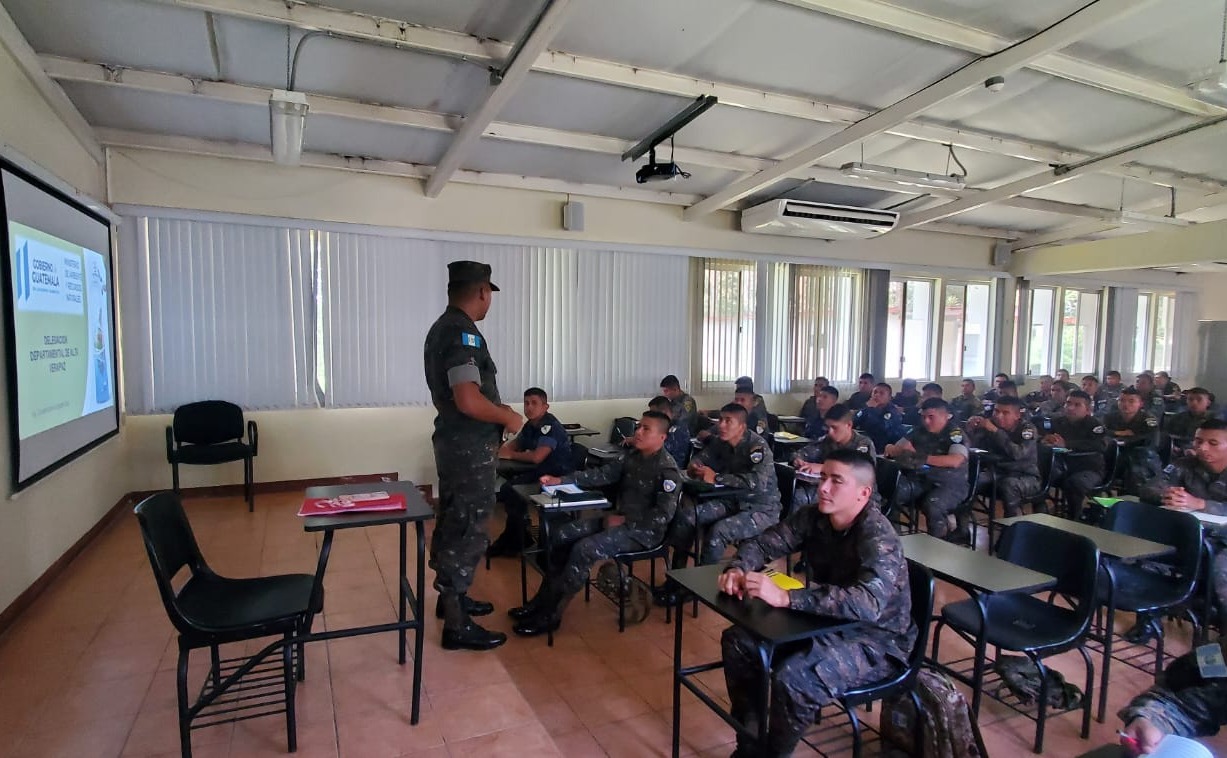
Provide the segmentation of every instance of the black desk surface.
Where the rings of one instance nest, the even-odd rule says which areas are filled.
[[[501,458],[496,461],[496,470],[498,475],[506,477],[509,475],[514,475],[526,472],[535,469],[536,465],[528,462]]]
[[[306,490],[305,498],[328,498],[349,494],[358,494],[382,491],[404,494],[407,506],[405,510],[349,513],[332,516],[311,516],[303,519],[304,530],[310,532],[393,524],[427,520],[435,517],[434,510],[426,501],[414,483],[409,481],[377,482],[311,487]]]
[[[745,494],[748,490],[743,488],[709,484],[701,480],[682,475],[683,492],[694,496],[701,500],[735,497]]]
[[[1031,593],[1056,584],[1054,577],[1019,566],[981,552],[958,546],[924,533],[902,535],[901,540],[905,557],[925,566],[940,578],[987,593],[1020,592]]]
[[[758,599],[741,600],[720,592],[717,582],[725,566],[718,564],[672,570],[667,575],[733,624],[777,645],[803,639],[824,633],[831,633],[856,626],[860,622],[816,616],[770,606]]]
[[[1174,548],[1170,546],[1047,514],[1031,514],[996,520],[996,524],[1004,526],[1023,521],[1044,525],[1070,533],[1086,537],[1096,544],[1101,554],[1118,559],[1140,559],[1164,555],[1174,552]]]

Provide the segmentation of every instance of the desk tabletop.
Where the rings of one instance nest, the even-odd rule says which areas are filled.
[[[1089,538],[1096,545],[1101,554],[1118,559],[1140,559],[1166,555],[1175,551],[1171,546],[1108,530],[1048,514],[1029,514],[996,520],[997,524],[1004,526],[1023,521],[1039,524]]]
[[[1049,575],[1019,566],[993,556],[956,545],[924,533],[915,533],[900,537],[905,557],[927,567],[938,577],[959,585],[989,594],[1011,592],[1034,592],[1056,584],[1056,578]]]
[[[543,494],[543,490],[539,484],[533,483],[531,484],[513,485],[512,489],[529,505],[540,508],[544,511],[551,513],[573,512],[587,510],[608,510],[612,508],[611,502],[606,498],[599,503],[589,501],[581,504],[560,504],[556,506],[544,504],[539,496]]]
[[[583,426],[569,427],[564,424],[564,429],[570,437],[593,436],[601,434],[600,432]]]
[[[671,570],[668,575],[702,602],[732,623],[776,645],[855,627],[860,622],[812,615],[785,609],[771,607],[759,599],[741,600],[718,591],[718,579],[724,569],[724,565],[715,564],[703,566]]]
[[[527,472],[536,468],[536,464],[528,463],[530,462],[503,458],[496,460],[496,471],[501,476],[513,475]]]
[[[708,484],[700,480],[682,475],[683,492],[693,496],[700,500],[718,499],[722,498],[735,497],[745,494],[748,490],[738,487],[731,487],[722,485]]]
[[[407,506],[405,510],[391,511],[359,512],[326,516],[312,516],[303,518],[304,531],[309,532],[354,528],[429,520],[435,517],[434,511],[413,482],[409,481],[376,482],[310,487],[305,492],[305,498],[325,498],[382,491],[405,495]]]

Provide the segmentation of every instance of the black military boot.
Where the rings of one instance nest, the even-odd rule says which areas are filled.
[[[546,590],[544,584],[533,597],[529,599],[525,605],[512,608],[508,610],[508,616],[517,621],[525,620],[540,613],[545,603]]]
[[[556,601],[544,603],[538,613],[524,619],[517,623],[513,630],[518,636],[532,637],[556,631],[560,628],[562,616],[570,598],[563,598]]]
[[[462,611],[468,615],[478,617],[488,615],[492,613],[494,609],[493,604],[487,601],[476,600],[471,598],[465,593],[460,596]],[[435,611],[436,618],[441,619],[445,619],[445,613],[442,594],[437,599]]]
[[[444,626],[442,634],[442,647],[447,650],[457,650],[462,649],[482,651],[497,648],[506,642],[507,636],[503,633],[490,631],[473,622],[468,613],[464,611],[462,600],[465,596],[454,594],[441,594],[439,606],[444,616]]]

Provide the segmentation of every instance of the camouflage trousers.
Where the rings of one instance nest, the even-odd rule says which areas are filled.
[[[1081,517],[1087,496],[1103,479],[1103,473],[1092,470],[1081,470],[1065,474],[1060,480],[1060,485],[1069,517],[1076,520]]]
[[[685,496],[670,527],[666,541],[675,549],[692,550],[695,543],[697,529],[709,526],[700,548],[699,564],[710,564],[718,562],[728,546],[758,534],[779,521],[778,515],[757,511],[742,511],[740,505],[734,500],[714,499],[697,502]],[[684,567],[685,557],[674,552],[674,568]]]
[[[565,563],[556,575],[547,575],[543,587],[547,583],[560,600],[567,599],[583,589],[590,575],[592,567],[599,562],[612,559],[616,554],[645,549],[650,546],[643,545],[632,533],[631,529],[621,525],[603,529],[599,519],[589,519],[567,523],[559,528],[551,540],[555,548],[566,554]]]
[[[907,473],[899,479],[896,498],[900,505],[920,500],[920,510],[925,516],[928,533],[934,537],[945,538],[949,532],[948,515],[954,513],[967,494],[967,476],[958,477],[955,481],[936,480],[918,473]]]
[[[1119,453],[1124,457],[1122,475],[1124,483],[1123,494],[1139,495],[1144,484],[1158,477],[1162,470],[1162,464],[1154,450],[1147,447],[1136,447],[1132,448],[1123,448]]]
[[[436,439],[433,444],[439,480],[437,516],[430,546],[430,566],[435,572],[434,586],[445,599],[466,593],[471,586],[476,568],[490,542],[484,527],[493,507],[495,495],[496,468],[495,461],[496,447],[492,439],[489,443],[473,442],[466,444]],[[464,618],[447,618],[447,626],[463,624]],[[454,604],[445,601],[445,610]]]
[[[871,639],[830,635],[787,645],[777,649],[770,676],[770,704],[768,720],[768,744],[755,751],[748,738],[738,735],[738,747],[754,755],[780,756],[791,755],[802,735],[816,721],[820,710],[847,690],[886,678],[901,667],[881,652]],[[760,715],[763,668],[756,638],[739,627],[730,627],[723,632],[721,642],[727,688],[730,698],[732,716],[757,733]]]
[[[1220,537],[1216,536],[1212,543],[1214,547],[1214,556],[1211,568],[1211,576],[1219,617],[1220,635],[1227,637],[1227,543]],[[1207,615],[1212,611],[1208,608]]]
[[[1037,495],[1040,491],[1042,484],[1038,476],[1002,473],[981,472],[978,483],[981,492],[991,492],[994,478],[996,482],[996,495],[1003,503],[1005,517],[1021,516],[1024,499]]]

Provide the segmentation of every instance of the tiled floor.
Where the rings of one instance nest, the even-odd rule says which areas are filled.
[[[494,653],[444,652],[438,645],[439,627],[431,614],[427,621],[422,721],[408,725],[410,667],[397,667],[392,634],[309,645],[307,681],[298,690],[299,757],[382,758],[386,756],[643,756],[667,754],[670,742],[672,629],[657,608],[645,622],[619,635],[613,606],[595,593],[591,603],[573,602],[553,650],[541,639],[514,639]],[[127,515],[105,530],[0,641],[0,755],[36,758],[179,755],[174,687],[175,641],[155,591],[134,518]],[[313,571],[319,537],[305,534],[295,514],[299,497],[289,494],[260,496],[254,515],[237,499],[187,501],[188,512],[206,557],[218,572],[234,576]],[[331,628],[392,618],[397,531],[387,528],[337,533],[327,579],[325,625]],[[265,718],[193,732],[196,758],[285,756],[284,720]],[[689,695],[684,696],[682,736],[685,755],[724,756],[731,752],[732,730]],[[1034,728],[1032,722],[987,700],[980,721],[991,756],[1028,755]],[[479,572],[473,595],[496,602],[492,626],[511,632],[505,610],[519,601],[518,563],[504,559]],[[1046,755],[1073,756],[1112,739],[1119,722],[1093,723],[1091,740],[1079,740],[1076,713],[1052,718],[1047,729]],[[684,657],[688,662],[719,656],[720,618],[706,612],[689,624]],[[1117,664],[1113,670],[1112,711],[1150,683],[1147,675]],[[1057,668],[1080,684],[1081,659],[1074,654],[1058,658]],[[1188,648],[1188,629],[1169,627],[1170,647],[1181,652]],[[714,671],[702,679],[715,696],[724,698],[723,676]],[[951,634],[943,636],[943,659],[964,655]],[[939,601],[961,597],[955,589],[941,585]],[[1227,752],[1227,739],[1218,738],[1211,749]],[[195,667],[193,689],[203,671]]]

